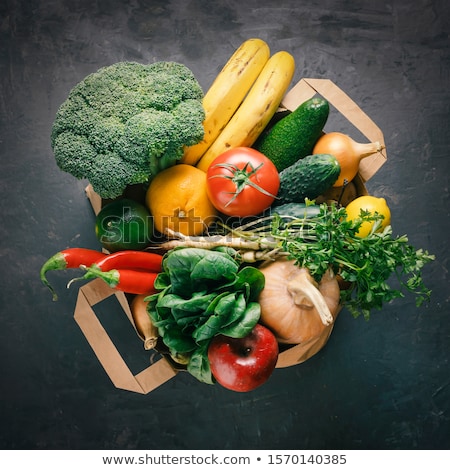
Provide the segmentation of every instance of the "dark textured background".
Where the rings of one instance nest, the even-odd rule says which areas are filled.
[[[191,1],[48,0],[3,0],[0,4],[0,186],[1,190],[0,449],[71,449],[296,449],[427,449],[450,448],[449,199],[450,102],[449,5],[447,0],[363,0]],[[411,297],[386,305],[382,312],[375,312],[369,322],[354,318],[344,309],[326,348],[303,365],[275,371],[267,385],[248,394],[237,394],[216,386],[203,385],[184,372],[147,396],[116,390],[96,359],[73,318],[77,289],[66,290],[67,273],[50,274],[61,299],[55,303],[38,278],[39,267],[48,257],[67,246],[98,247],[93,230],[93,213],[84,193],[84,183],[57,169],[48,140],[55,112],[74,84],[101,66],[126,59],[139,61],[176,60],[190,66],[205,90],[233,51],[248,37],[264,38],[274,52],[285,48],[297,58],[294,82],[303,77],[329,78],[350,95],[384,131],[389,161],[367,185],[373,195],[385,197],[391,207],[394,233],[407,233],[412,244],[436,254],[436,261],[425,269],[425,280],[433,290],[432,303],[417,310]],[[126,326],[119,327],[118,341],[139,371],[149,360]],[[337,120],[336,125],[346,129],[346,123]],[[108,316],[120,319],[112,310]]]

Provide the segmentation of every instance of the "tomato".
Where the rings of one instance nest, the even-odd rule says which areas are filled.
[[[257,150],[247,147],[238,147],[227,150],[216,158],[209,167],[207,173],[207,188],[208,196],[217,210],[226,215],[240,217],[257,215],[269,207],[273,202],[278,192],[280,183],[279,174],[273,162]]]

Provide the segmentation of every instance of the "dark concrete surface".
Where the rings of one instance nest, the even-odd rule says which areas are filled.
[[[0,180],[1,196],[0,449],[448,449],[450,444],[449,171],[450,129],[449,110],[450,61],[449,32],[450,9],[447,0],[320,0],[246,0],[160,0],[3,0],[0,4]],[[84,183],[57,169],[48,140],[56,111],[73,85],[101,66],[126,59],[147,62],[172,59],[190,66],[205,90],[236,47],[249,36],[265,39],[273,51],[287,49],[297,60],[294,82],[303,77],[329,78],[350,95],[384,131],[389,160],[367,185],[373,195],[385,197],[391,207],[394,233],[407,233],[412,244],[436,254],[436,261],[424,269],[425,282],[433,289],[432,303],[417,309],[410,297],[393,302],[366,322],[342,311],[327,347],[303,365],[275,371],[267,385],[248,394],[237,394],[216,386],[202,384],[183,373],[147,396],[114,389],[72,317],[78,289],[65,290],[66,272],[51,275],[61,299],[55,303],[37,276],[40,266],[51,255],[67,246],[98,247],[93,230],[93,213],[84,193]],[[128,344],[126,326],[117,337],[131,357],[134,336]],[[148,359],[139,346],[137,371]]]

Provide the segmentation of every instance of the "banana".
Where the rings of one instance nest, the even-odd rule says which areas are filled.
[[[251,146],[256,140],[276,112],[285,93],[293,77],[295,69],[295,62],[293,56],[285,51],[279,51],[270,57],[266,64],[245,98],[226,126],[205,153],[197,164],[198,168],[205,172],[213,160],[219,155],[229,149],[241,146]]]
[[[230,58],[216,78],[203,98],[203,105],[205,112],[205,119],[203,123],[205,135],[202,141],[195,145],[186,148],[180,163],[195,165],[226,125],[243,100],[270,57],[270,48],[263,40],[256,38],[251,38],[242,43]]]

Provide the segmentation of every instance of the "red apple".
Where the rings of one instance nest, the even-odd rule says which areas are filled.
[[[273,333],[261,324],[257,324],[248,336],[241,338],[233,338],[222,335],[215,336],[209,345],[208,356],[212,373],[219,384],[228,389],[239,392],[245,392],[253,390],[266,382],[274,370],[278,356],[278,343]]]

